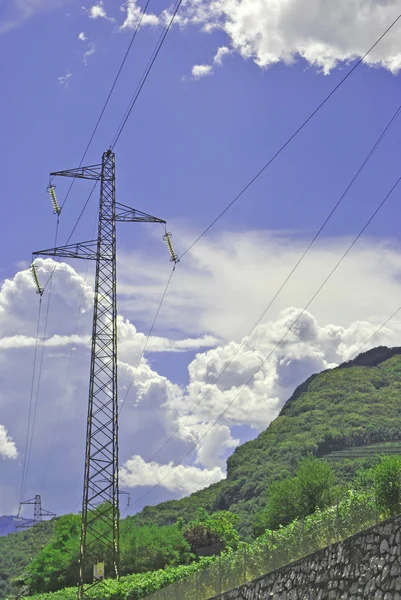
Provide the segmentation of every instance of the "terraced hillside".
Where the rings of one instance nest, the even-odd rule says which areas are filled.
[[[297,388],[270,426],[255,439],[237,448],[228,461],[227,479],[181,500],[166,502],[154,507],[147,507],[132,519],[139,524],[147,523],[166,524],[174,522],[179,516],[192,517],[199,506],[211,510],[228,509],[240,515],[240,529],[243,534],[250,535],[250,524],[253,514],[265,503],[269,483],[294,473],[299,460],[308,453],[329,458],[336,472],[338,482],[351,479],[357,468],[371,465],[379,454],[383,454],[383,443],[391,443],[388,447],[397,448],[401,438],[401,348],[379,347],[362,354],[355,359],[336,368],[312,376]]]

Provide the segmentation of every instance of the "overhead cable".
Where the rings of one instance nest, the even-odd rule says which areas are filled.
[[[135,380],[137,372],[146,350],[149,340],[154,328],[157,319],[169,287],[175,270],[175,264],[170,274],[161,298],[154,318],[150,329],[147,336],[140,356],[136,365],[135,370],[125,394],[124,398],[120,407],[119,413],[120,415],[123,408],[128,395]]]
[[[114,150],[115,147],[119,139],[139,96],[144,85],[150,73],[158,55],[171,28],[178,11],[183,0],[178,0],[175,6],[173,13],[160,38],[139,83],[137,88],[132,97],[130,103],[124,116],[116,132],[110,145],[110,149]]]
[[[117,83],[127,59],[142,22],[143,18],[147,11],[150,1],[151,0],[147,0],[146,4],[141,14],[125,54],[115,77],[107,97],[105,101],[97,121],[88,142],[78,167],[81,167],[96,133]],[[74,178],[70,185],[61,207],[63,208],[75,182]]]
[[[209,394],[238,354],[247,342],[256,328],[265,316],[286,285],[307,255],[318,238],[356,181],[359,177],[374,154],[398,118],[401,113],[401,104],[400,104],[386,125],[383,130],[341,195],[306,248],[284,280],[262,313],[253,325],[224,366],[215,377],[213,381],[205,392],[195,404],[184,420],[152,455],[146,462],[146,465],[153,460],[167,445],[181,429],[199,406]]]
[[[303,315],[346,257],[388,199],[397,187],[401,181],[401,175],[372,214],[358,234],[318,288],[311,298],[290,325],[279,341],[275,345],[268,355],[261,363],[260,365],[225,408],[218,416],[207,430],[202,434],[198,440],[171,470],[163,477],[149,490],[131,505],[138,504],[172,474],[175,470],[196,448],[226,413],[228,410],[250,384],[279,347],[296,324]]]
[[[305,127],[328,101],[363,62],[372,51],[395,25],[401,18],[401,13],[359,60],[354,65],[334,88],[307,118],[286,141],[268,161],[245,186],[224,209],[211,223],[191,244],[183,253],[180,257],[181,260],[210,230],[224,215],[253,184],[265,171],[292,141]]]

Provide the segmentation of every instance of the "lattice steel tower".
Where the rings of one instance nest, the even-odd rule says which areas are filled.
[[[17,529],[32,529],[34,532],[32,536],[32,556],[34,556],[37,552],[41,550],[44,544],[43,531],[40,525],[44,518],[55,517],[55,513],[46,510],[42,508],[41,495],[36,494],[35,497],[29,500],[20,502],[20,505],[18,513],[19,518],[22,506],[27,505],[34,505],[34,512],[33,519],[17,524]]]
[[[90,376],[82,514],[82,523],[80,553],[80,569],[78,598],[83,599],[89,586],[84,589],[84,581],[88,579],[95,563],[104,563],[104,577],[119,577],[119,500],[118,477],[118,410],[117,387],[117,319],[116,296],[116,221],[166,223],[163,220],[116,202],[115,193],[115,155],[110,149],[103,154],[102,164],[51,173],[49,177],[61,176],[93,180],[101,182],[97,239],[36,252],[34,256],[45,256],[88,259],[96,261]],[[54,205],[54,188],[51,183],[49,190]],[[93,581],[95,586],[103,575]]]

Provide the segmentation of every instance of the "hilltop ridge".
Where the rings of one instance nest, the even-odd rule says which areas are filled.
[[[240,529],[243,534],[250,535],[250,523],[253,516],[265,502],[269,484],[278,479],[294,474],[300,459],[309,453],[322,458],[330,453],[354,447],[401,440],[401,347],[388,348],[381,346],[361,354],[355,358],[336,367],[311,376],[297,388],[267,429],[252,440],[236,448],[227,461],[227,479],[212,485],[184,499],[165,502],[153,507],[148,506],[132,518],[139,524],[149,523],[172,524],[180,515],[191,519],[200,505],[210,511],[224,509],[230,510],[240,515]],[[358,457],[335,462],[336,477],[340,482],[351,478],[358,467],[365,466],[376,457],[371,454],[365,458]]]

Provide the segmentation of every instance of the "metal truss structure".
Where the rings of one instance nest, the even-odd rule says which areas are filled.
[[[32,519],[16,525],[17,529],[23,529],[34,528],[41,523],[44,517],[52,517],[56,516],[55,514],[42,508],[41,499],[41,495],[35,495],[34,498],[20,503],[20,511],[23,504],[24,505],[34,505],[34,515]],[[32,539],[32,555],[34,555],[40,550],[43,545],[43,532],[41,529],[37,534],[38,528],[35,529],[35,534]]]
[[[95,240],[34,252],[35,256],[46,256],[95,260],[96,267],[88,410],[84,484],[82,510],[82,522],[80,552],[80,569],[78,595],[79,600],[84,598],[88,589],[99,582],[98,578],[88,585],[83,584],[90,579],[94,565],[105,562],[104,577],[119,577],[119,502],[118,469],[118,410],[117,387],[117,318],[116,295],[116,222],[148,222],[166,224],[163,220],[115,202],[115,155],[110,149],[103,154],[102,164],[51,173],[50,177],[60,176],[94,180],[101,183],[99,209],[98,236]]]

